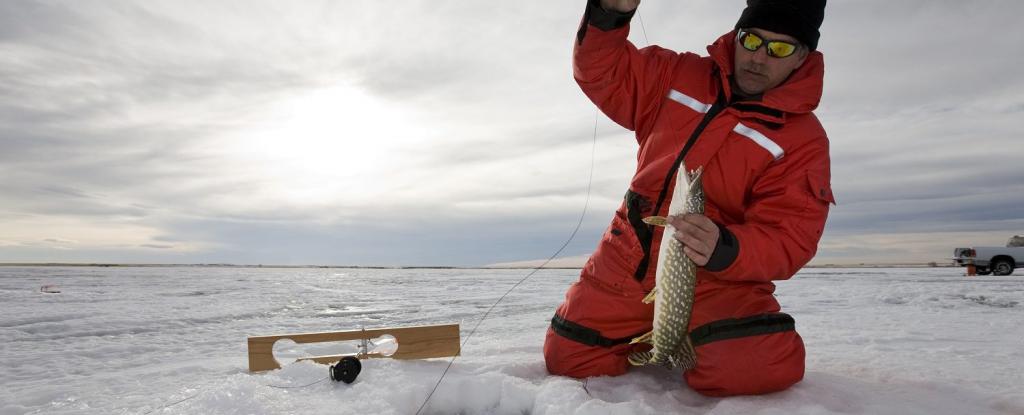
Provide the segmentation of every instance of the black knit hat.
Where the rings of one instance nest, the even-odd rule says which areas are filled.
[[[747,0],[747,6],[744,10],[736,25],[737,29],[755,27],[792,36],[813,50],[817,48],[818,40],[820,36],[819,29],[823,20],[826,0]]]

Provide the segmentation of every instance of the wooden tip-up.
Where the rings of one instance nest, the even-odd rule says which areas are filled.
[[[256,372],[277,369],[282,367],[273,355],[273,347],[275,342],[282,339],[288,339],[300,344],[374,339],[386,335],[393,336],[398,347],[394,354],[387,356],[372,353],[364,354],[335,355],[300,358],[299,360],[310,360],[324,364],[331,364],[346,356],[355,356],[361,358],[371,358],[388,357],[398,359],[412,359],[433,358],[457,356],[460,352],[460,330],[458,324],[385,328],[358,330],[248,337],[249,372]]]

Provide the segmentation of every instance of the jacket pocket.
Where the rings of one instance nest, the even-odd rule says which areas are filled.
[[[617,210],[610,225],[603,235],[597,250],[591,259],[593,267],[593,277],[600,282],[617,290],[621,290],[625,287],[633,287],[633,275],[643,255],[640,243],[627,217],[623,207]]]
[[[830,181],[827,173],[818,171],[807,171],[807,181],[810,191],[814,198],[820,202],[827,204],[836,204],[830,184]]]

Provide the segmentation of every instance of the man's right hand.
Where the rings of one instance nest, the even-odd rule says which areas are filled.
[[[627,13],[633,11],[638,7],[640,0],[601,0],[601,5],[605,10],[610,11],[615,11],[623,13]]]

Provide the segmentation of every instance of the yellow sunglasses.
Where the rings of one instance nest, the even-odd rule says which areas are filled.
[[[740,30],[737,35],[738,42],[747,50],[753,52],[757,51],[762,45],[767,45],[767,55],[777,58],[785,58],[790,56],[797,51],[798,45],[791,42],[779,40],[767,40],[752,32],[745,30]]]

